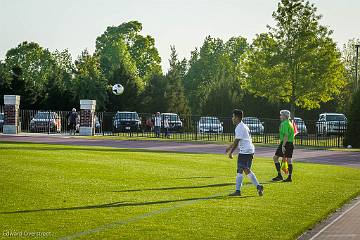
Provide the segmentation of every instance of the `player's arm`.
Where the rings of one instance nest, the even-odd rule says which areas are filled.
[[[232,159],[233,157],[233,153],[238,146],[240,139],[235,139],[233,143],[226,149],[226,153],[228,153],[229,158]]]

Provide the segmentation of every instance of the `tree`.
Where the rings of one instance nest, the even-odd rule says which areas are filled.
[[[78,105],[80,103],[75,101],[75,93],[73,89],[73,84],[72,77],[74,69],[74,65],[70,54],[67,50],[60,52],[57,50],[53,53],[51,53],[52,61],[52,71],[45,85],[45,94],[43,97],[42,108],[47,109],[59,110],[70,109],[74,106]]]
[[[275,27],[269,27],[269,33],[261,34],[257,36],[248,52],[245,64],[245,72],[247,76],[247,88],[253,93],[258,96],[265,97],[273,102],[286,102],[290,103],[293,118],[295,112],[295,106],[308,109],[318,108],[321,102],[328,102],[340,93],[345,84],[344,73],[344,68],[341,62],[339,51],[336,49],[336,45],[331,38],[332,31],[319,24],[321,16],[316,13],[317,10],[315,6],[307,1],[301,0],[282,0],[278,5],[278,10],[272,14],[276,23]]]
[[[341,94],[336,99],[339,106],[339,110],[342,111],[347,111],[350,103],[351,97],[354,92],[356,88],[356,84],[355,82],[356,78],[355,74],[356,56],[355,44],[360,44],[360,39],[350,39],[347,43],[343,45],[342,51],[341,53],[342,57],[342,61],[345,67],[346,73],[346,79],[345,77],[346,82],[345,86]],[[360,69],[360,66],[358,66],[358,69]]]
[[[350,145],[353,147],[360,148],[360,130],[359,126],[360,122],[360,90],[357,90],[353,95],[348,113],[348,122],[346,134],[344,141],[344,146]]]
[[[41,47],[36,43],[23,42],[16,47],[11,49],[6,53],[5,64],[6,72],[11,72],[11,78],[9,84],[8,94],[16,94],[22,96],[21,103],[23,108],[39,108],[41,105],[45,94],[47,81],[52,73],[53,67],[53,62],[51,54],[48,50]]]
[[[123,39],[119,38],[117,42],[113,42],[112,44],[105,47],[99,52],[97,54],[99,57],[101,70],[107,80],[108,85],[113,85],[117,83],[121,83],[124,87],[124,92],[121,96],[117,96],[109,92],[108,98],[109,100],[106,106],[107,110],[115,111],[122,110],[131,110],[135,111],[140,105],[140,100],[139,98],[144,88],[144,83],[141,79],[137,74],[137,70],[136,65],[131,56],[129,52],[126,44]]]
[[[151,75],[148,76],[149,79],[146,82],[145,90],[144,91],[141,98],[142,100],[142,110],[145,112],[154,113],[158,111],[163,112],[167,110],[166,102],[164,100],[164,94],[166,90],[167,84],[166,78],[163,75],[159,69],[158,71],[154,71]]]
[[[167,85],[165,91],[165,95],[164,95],[168,113],[169,112],[173,112],[181,114],[186,115],[190,114],[190,111],[187,100],[185,96],[183,82],[184,75],[186,71],[186,60],[180,61],[178,60],[176,50],[174,46],[171,46],[171,55],[169,60],[170,68],[166,76]]]
[[[96,105],[98,109],[104,110],[107,102],[107,82],[104,76],[101,71],[99,60],[97,56],[93,56],[89,54],[87,50],[84,50],[79,57],[75,62],[75,66],[76,72],[73,85],[74,85],[73,90],[74,90],[75,100],[78,104],[81,99],[92,99],[96,100]]]
[[[107,47],[118,41],[121,38],[125,43],[132,59],[136,65],[137,73],[140,78],[143,78],[149,74],[151,74],[154,69],[160,67],[161,59],[159,55],[158,51],[155,46],[155,42],[154,38],[148,35],[147,36],[143,36],[139,34],[142,29],[142,23],[135,21],[129,21],[131,22],[126,22],[118,26],[109,26],[103,34],[96,39],[96,52],[100,52]]]
[[[244,78],[241,71],[242,67],[242,58],[248,47],[246,39],[242,37],[235,37],[231,38],[225,43],[220,39],[212,38],[208,36],[199,50],[195,49],[192,53],[189,62],[189,69],[185,77],[184,84],[193,114],[205,114],[228,115],[232,108],[240,105],[242,98],[242,83]]]
[[[0,96],[2,96],[8,94],[9,94],[11,87],[11,77],[10,72],[3,61],[0,61]],[[3,98],[0,98],[0,105],[4,104],[3,103]]]

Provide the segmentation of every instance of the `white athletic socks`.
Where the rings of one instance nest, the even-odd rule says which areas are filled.
[[[259,184],[259,183],[255,175],[251,170],[250,173],[247,175],[253,184],[253,186],[254,184],[256,188]]]
[[[239,173],[237,173],[236,180],[236,191],[240,191],[242,186],[243,176],[243,174]],[[255,175],[251,170],[250,173],[246,176],[248,176],[252,183],[256,187],[260,185]]]
[[[243,175],[241,173],[237,173],[236,180],[236,191],[240,191],[242,184],[243,179]]]

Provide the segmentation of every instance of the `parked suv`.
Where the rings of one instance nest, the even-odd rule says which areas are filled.
[[[162,124],[162,128],[165,118],[168,118],[169,122],[169,130],[173,132],[177,132],[182,130],[183,126],[183,124],[178,114],[174,113],[162,113],[161,116]]]
[[[264,134],[264,129],[263,122],[261,122],[258,118],[254,117],[245,117],[242,119],[243,123],[247,125],[249,129],[251,134]]]
[[[119,111],[115,114],[115,115],[113,119],[113,126],[114,132],[137,132],[141,130],[141,122],[137,112]]]
[[[61,132],[61,120],[59,116],[56,112],[43,112],[39,111],[41,112],[37,112],[30,122],[30,131],[33,132]]]
[[[201,117],[198,123],[198,132],[201,133],[223,133],[223,123],[216,117]]]
[[[347,119],[344,114],[334,113],[324,113],[319,115],[319,119],[316,123],[316,126],[317,134],[321,135],[342,134],[346,132]]]

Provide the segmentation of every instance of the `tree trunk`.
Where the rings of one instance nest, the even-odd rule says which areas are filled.
[[[290,114],[291,119],[294,119],[295,115],[295,109],[296,93],[296,86],[297,78],[296,80],[297,73],[296,68],[297,64],[294,63],[293,65],[292,72],[292,84],[291,101],[291,116]]]
[[[291,111],[290,109],[291,113],[291,119],[294,119],[295,115],[295,103],[293,100],[291,103]]]

